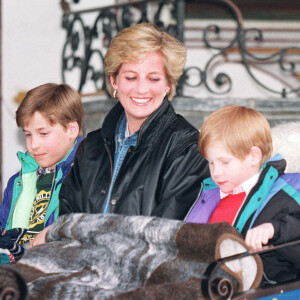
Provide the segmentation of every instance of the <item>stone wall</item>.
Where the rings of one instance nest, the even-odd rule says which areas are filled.
[[[214,111],[226,105],[235,104],[246,106],[256,109],[265,115],[272,127],[275,125],[293,121],[300,121],[300,99],[253,99],[201,99],[181,97],[176,97],[172,102],[176,112],[182,115],[199,130],[206,117]],[[85,119],[84,123],[85,125],[85,134],[100,127],[107,113],[117,101],[114,99],[95,100],[84,103]]]

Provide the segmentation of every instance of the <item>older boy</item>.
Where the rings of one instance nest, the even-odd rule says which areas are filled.
[[[8,183],[0,209],[0,227],[5,229],[0,237],[0,247],[8,249],[16,256],[22,254],[22,249],[18,245],[23,245],[34,239],[37,234],[52,223],[58,217],[59,209],[59,201],[58,196],[62,183],[70,169],[73,162],[76,150],[83,137],[78,137],[81,130],[83,118],[83,109],[80,95],[72,88],[65,84],[48,83],[37,87],[29,91],[16,112],[16,120],[18,127],[22,128],[25,135],[27,152],[25,153],[18,152],[18,157],[21,163],[21,171],[10,178]]]
[[[272,151],[272,141],[270,127],[266,119],[258,112],[249,108],[232,105],[223,108],[210,115],[202,126],[199,141],[199,149],[203,156],[208,160],[211,177],[203,182],[203,190],[195,205],[191,209],[186,219],[187,222],[204,223],[210,223],[226,221],[235,227],[245,238],[246,243],[255,251],[267,244],[278,244],[300,238],[300,174],[287,174],[283,175],[286,164],[285,160],[279,155],[270,159]],[[266,253],[262,255],[265,273],[265,283],[275,283],[294,279],[299,276],[300,264],[299,247],[292,247]]]

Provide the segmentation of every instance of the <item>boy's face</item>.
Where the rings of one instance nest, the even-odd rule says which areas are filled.
[[[58,162],[65,158],[68,153],[74,145],[74,141],[77,136],[73,131],[71,127],[69,126],[65,129],[62,125],[58,124],[51,126],[41,113],[35,112],[28,122],[23,128],[26,140],[26,146],[28,151],[31,156],[35,159],[39,166],[47,168],[53,169]]]
[[[206,159],[208,160],[211,176],[213,180],[218,186],[223,193],[228,193],[232,192],[234,188],[240,185],[248,179],[259,172],[259,166],[253,163],[253,158],[251,152],[250,152],[243,161],[233,156],[221,142],[217,142],[219,143],[214,143],[208,146],[206,152]]]

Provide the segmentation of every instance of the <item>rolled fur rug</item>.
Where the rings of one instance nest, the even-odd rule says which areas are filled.
[[[210,224],[196,224],[152,217],[135,216],[83,214],[74,214],[58,218],[48,232],[46,244],[29,249],[24,256],[15,266],[22,274],[28,283],[29,299],[188,299],[202,299],[201,283],[206,269],[210,262],[216,259],[245,251],[247,248],[238,232],[226,223]],[[242,259],[234,263],[229,263],[216,272],[215,276],[230,281],[232,290],[231,294],[259,286],[262,274],[262,264],[260,258],[256,256]]]

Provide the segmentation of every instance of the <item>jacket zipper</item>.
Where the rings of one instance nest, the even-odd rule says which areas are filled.
[[[107,146],[106,142],[104,145],[108,154],[110,162],[111,169],[111,173],[110,182],[109,186],[105,194],[104,200],[101,206],[100,213],[102,212],[104,204],[105,204],[105,200],[106,200],[109,189],[112,182],[113,170],[113,164],[110,150],[109,149]]]
[[[239,208],[236,214],[235,215],[234,219],[232,223],[232,226],[236,228],[238,217],[241,211],[242,207],[244,207],[245,203],[246,203],[250,202],[248,200],[249,193],[246,198],[245,198],[243,202]]]
[[[47,211],[52,197],[52,194],[54,187],[56,179],[57,167],[57,166],[56,164],[54,174],[52,182],[52,186],[51,187],[49,201],[47,209]],[[46,224],[46,219],[44,219],[44,229]],[[46,213],[45,216],[46,218]]]
[[[12,227],[14,215],[15,208],[17,204],[17,200],[16,202],[13,209],[11,216],[11,220],[10,229],[12,229]],[[20,179],[22,188],[21,192],[18,197],[19,198],[22,192],[23,188],[22,173],[20,170],[19,175]]]

